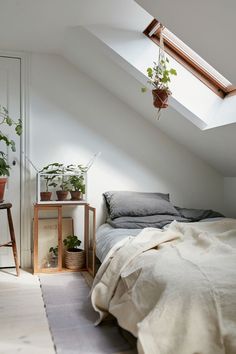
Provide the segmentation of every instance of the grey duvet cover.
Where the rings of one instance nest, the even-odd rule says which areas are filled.
[[[179,222],[193,222],[200,221],[204,219],[209,218],[223,217],[222,214],[212,210],[195,209],[181,208],[175,206],[175,210],[179,213],[177,214],[179,215],[166,213],[164,214],[147,215],[131,216],[125,216],[114,218],[108,218],[107,223],[109,223],[112,227],[116,228],[133,229],[142,229],[148,227],[161,228],[175,220]]]

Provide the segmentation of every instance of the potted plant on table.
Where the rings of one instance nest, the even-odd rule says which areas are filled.
[[[66,246],[65,255],[65,262],[66,268],[73,270],[78,270],[84,268],[85,262],[85,251],[79,248],[81,242],[76,235],[69,235],[63,241],[65,248]]]
[[[69,191],[69,182],[68,177],[64,176],[58,178],[58,183],[61,189],[56,191],[57,197],[59,201],[65,201],[67,199]]]
[[[58,168],[62,165],[58,163],[52,163],[46,166],[41,170],[39,172],[43,174],[43,178],[45,181],[45,187],[46,191],[42,192],[40,192],[41,201],[50,201],[51,199],[52,193],[53,192],[49,191],[49,187],[54,187],[54,189],[57,185],[56,181],[55,183],[56,174],[58,173]]]
[[[10,174],[10,167],[7,161],[7,157],[5,153],[2,151],[0,151],[0,202],[3,202],[4,198],[5,185]],[[15,128],[15,132],[19,137],[22,133],[22,122],[20,118],[16,123],[11,117],[10,119],[9,115],[8,110],[3,106],[0,105],[0,125],[7,125],[11,127],[11,126]],[[0,143],[1,141],[14,152],[16,151],[15,145],[14,141],[9,139],[9,138],[4,132],[0,131]]]
[[[83,198],[83,194],[85,194],[85,187],[84,176],[82,175],[78,176],[74,175],[69,177],[69,183],[71,187],[70,192],[71,196],[71,200],[82,200]]]

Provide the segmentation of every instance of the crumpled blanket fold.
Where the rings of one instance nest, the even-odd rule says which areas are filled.
[[[216,222],[179,223],[174,220],[166,230],[160,230],[149,228],[142,230],[138,236],[125,238],[111,250],[102,264],[95,278],[91,296],[94,309],[100,313],[100,322],[110,313],[116,317],[120,326],[129,331],[138,338],[138,350],[140,354],[236,354],[236,219],[224,219]]]

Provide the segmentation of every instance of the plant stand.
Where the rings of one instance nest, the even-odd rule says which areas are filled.
[[[96,212],[95,208],[90,207],[89,203],[59,203],[54,203],[40,204],[36,203],[34,206],[34,240],[33,263],[33,274],[44,273],[52,273],[66,271],[75,271],[63,267],[62,256],[63,256],[62,235],[62,214],[63,208],[68,206],[75,207],[79,206],[84,208],[84,238],[85,260],[85,267],[78,271],[88,271],[93,277],[95,273],[95,222]],[[39,268],[38,252],[39,234],[38,230],[39,224],[39,212],[43,210],[57,211],[58,233],[58,264],[56,268]]]

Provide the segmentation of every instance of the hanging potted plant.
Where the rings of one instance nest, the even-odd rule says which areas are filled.
[[[66,239],[62,240],[66,248],[65,255],[65,262],[66,268],[73,270],[78,270],[84,268],[85,264],[85,251],[79,248],[81,242],[76,235],[68,235]]]
[[[171,76],[176,76],[177,74],[175,69],[169,67],[169,59],[165,55],[162,33],[161,31],[160,38],[160,44],[158,62],[153,62],[153,67],[148,67],[147,69],[148,79],[149,77],[148,83],[153,87],[152,91],[153,97],[153,103],[154,107],[158,108],[158,114],[161,109],[168,107],[168,99],[171,94],[169,87],[171,80]],[[146,92],[148,88],[143,87],[141,92]]]
[[[7,161],[7,157],[5,153],[2,151],[0,151],[0,203],[4,201],[4,196],[5,186],[7,181],[7,177],[9,177],[10,173],[10,167]],[[11,126],[15,128],[15,133],[19,136],[21,135],[22,131],[22,123],[20,119],[16,122],[12,119],[9,116],[8,111],[5,107],[0,105],[0,125],[7,125],[11,127]],[[0,131],[0,140],[14,152],[16,151],[15,145],[14,141],[9,139],[7,135]]]

